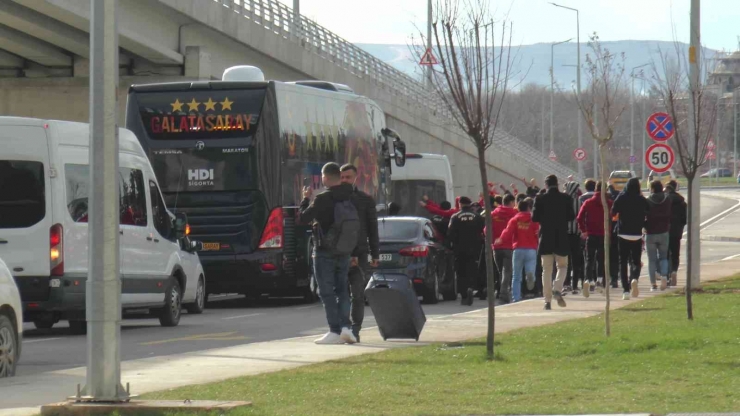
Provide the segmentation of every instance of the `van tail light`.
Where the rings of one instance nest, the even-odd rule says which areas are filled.
[[[50,229],[50,264],[51,276],[64,276],[64,262],[63,239],[63,228],[61,224],[55,224]]]
[[[427,257],[429,252],[428,246],[424,245],[413,246],[404,248],[399,251],[400,256],[417,257]]]
[[[278,249],[283,247],[283,240],[284,224],[283,211],[281,207],[279,207],[272,210],[269,217],[261,238],[258,249]]]

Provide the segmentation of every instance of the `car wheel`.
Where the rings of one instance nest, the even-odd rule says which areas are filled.
[[[4,315],[0,315],[0,378],[14,376],[16,368],[18,355],[18,335],[10,319]]]
[[[423,302],[426,304],[437,304],[439,297],[439,282],[438,275],[436,272],[434,275],[434,280],[433,285],[425,287],[423,298]]]
[[[205,308],[206,297],[205,290],[205,284],[204,277],[200,276],[197,283],[195,301],[194,303],[186,305],[186,309],[189,314],[202,314]]]
[[[74,335],[85,335],[87,332],[87,325],[86,321],[82,320],[72,320],[74,321],[69,321],[70,333]]]
[[[178,325],[180,320],[182,304],[181,303],[181,290],[178,281],[173,277],[171,277],[165,294],[165,304],[163,309],[161,310],[159,318],[160,324],[165,327],[173,327]]]
[[[48,319],[45,319],[41,320],[35,320],[33,321],[35,328],[42,330],[50,329],[54,326],[56,322],[53,320]]]

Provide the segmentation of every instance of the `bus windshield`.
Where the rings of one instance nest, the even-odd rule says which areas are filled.
[[[169,91],[163,92],[138,92],[129,99],[134,101],[145,137],[139,137],[146,145],[152,165],[159,180],[163,192],[214,191],[233,191],[257,188],[256,168],[255,135],[259,127],[261,113],[266,92],[265,88],[250,89]]]

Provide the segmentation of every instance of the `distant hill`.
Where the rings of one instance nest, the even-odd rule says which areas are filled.
[[[524,77],[522,85],[533,83],[541,85],[550,85],[551,44],[543,43],[530,45],[524,45],[512,48],[512,54],[517,53],[516,60],[512,73],[517,74],[515,81],[519,82]],[[613,53],[619,54],[624,53],[626,72],[630,71],[633,67],[654,62],[660,67],[659,51],[675,56],[675,47],[673,42],[655,41],[626,40],[624,41],[602,42],[603,47],[607,48]],[[361,44],[356,45],[385,62],[410,75],[417,79],[421,79],[421,71],[407,45]],[[571,89],[571,83],[576,81],[577,46],[575,42],[555,46],[554,53],[554,74],[555,82],[563,89]],[[585,65],[585,56],[592,52],[586,42],[581,42],[581,64]],[[652,76],[652,70],[650,65],[643,68],[646,76]],[[706,49],[705,56],[709,57],[714,55],[716,51]],[[586,75],[582,71],[582,88],[586,83]],[[688,44],[682,44],[683,50],[688,51]],[[574,65],[569,67],[563,65]]]

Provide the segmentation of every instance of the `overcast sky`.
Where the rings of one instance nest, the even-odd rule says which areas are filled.
[[[301,13],[348,40],[357,43],[408,44],[412,34],[418,34],[417,27],[426,28],[426,0],[300,0]],[[674,31],[678,40],[688,42],[690,0],[558,0],[559,4],[580,9],[581,42],[587,41],[588,35],[597,31],[602,41],[621,40],[674,40]],[[490,0],[497,9],[496,17],[501,19],[508,10],[508,19],[514,24],[513,45],[521,45],[565,40],[576,36],[576,17],[574,12],[554,7],[545,0]],[[740,0],[702,0],[702,43],[708,48],[732,51],[737,50],[740,31]],[[278,0],[292,7],[294,0]]]

